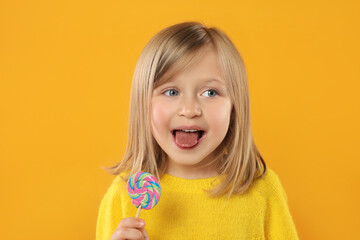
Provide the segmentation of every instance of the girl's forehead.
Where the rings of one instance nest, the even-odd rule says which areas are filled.
[[[181,77],[189,73],[189,70],[195,68],[199,66],[200,60],[204,69],[201,69],[201,71],[208,71],[210,76],[213,75],[213,71],[214,57],[218,60],[217,54],[215,48],[209,44],[201,47],[196,50],[190,51],[179,56],[175,58],[177,54],[173,53],[174,54],[167,54],[170,55],[169,59],[163,61],[164,65],[156,66],[160,69],[166,70],[162,73],[159,72],[157,80],[155,80],[156,84],[162,84],[169,81],[176,79],[180,76]],[[204,58],[206,60],[212,59],[213,61],[208,62],[204,62]],[[206,67],[211,64],[213,66]],[[194,74],[190,70],[190,74]],[[168,65],[169,62],[172,65]]]

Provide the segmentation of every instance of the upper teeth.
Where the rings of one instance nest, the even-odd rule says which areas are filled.
[[[182,130],[182,131],[189,132],[195,132],[200,130],[184,130],[186,129]]]

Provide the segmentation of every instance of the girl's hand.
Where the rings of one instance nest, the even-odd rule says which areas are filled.
[[[149,237],[144,227],[146,222],[142,219],[133,217],[128,217],[130,218],[126,218],[122,219],[119,225],[112,235],[110,240],[149,240]],[[143,223],[142,225],[140,224]]]

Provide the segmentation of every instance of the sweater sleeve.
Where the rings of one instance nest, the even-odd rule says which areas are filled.
[[[108,189],[103,198],[100,204],[97,221],[96,230],[96,240],[110,240],[113,233],[119,224],[122,218],[121,197],[119,189],[119,179],[120,178],[116,177]]]
[[[299,239],[294,222],[291,215],[288,204],[287,195],[283,187],[279,178],[275,172],[269,169],[268,175],[264,185],[264,194],[266,205],[265,227],[265,231],[266,239],[273,240],[281,240],[285,239],[290,240],[297,240]]]

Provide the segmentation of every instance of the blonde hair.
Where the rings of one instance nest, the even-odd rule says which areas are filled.
[[[215,27],[208,28],[204,24],[197,22],[183,22],[166,28],[157,33],[146,45],[141,53],[135,68],[132,82],[129,112],[128,133],[128,141],[123,160],[112,167],[103,167],[109,174],[116,175],[124,171],[129,171],[128,175],[121,177],[125,182],[133,174],[139,171],[149,172],[160,179],[166,169],[166,154],[157,143],[151,133],[150,114],[151,101],[153,89],[165,82],[179,72],[185,69],[200,57],[206,46],[213,46],[217,53],[219,62],[223,72],[226,84],[233,106],[229,128],[223,142],[216,148],[214,161],[217,166],[219,176],[223,176],[221,182],[215,187],[207,191],[211,197],[221,196],[227,193],[229,199],[232,194],[243,194],[257,178],[264,176],[266,171],[266,165],[253,140],[250,118],[250,108],[248,84],[244,63],[239,53],[234,45],[224,32]]]

